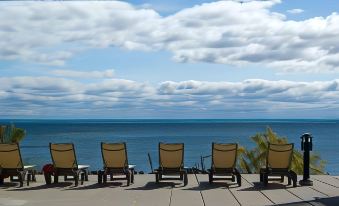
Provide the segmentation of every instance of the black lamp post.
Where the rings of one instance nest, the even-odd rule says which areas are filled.
[[[310,151],[312,151],[312,138],[314,138],[310,135],[312,134],[306,133],[301,136],[301,150],[304,151],[304,155],[303,160],[304,164],[303,179],[299,181],[299,184],[303,186],[311,186],[313,185],[313,181],[310,180]]]

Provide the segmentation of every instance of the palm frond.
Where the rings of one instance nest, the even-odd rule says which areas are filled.
[[[26,131],[24,129],[15,127],[15,125],[11,124],[13,125],[1,125],[0,128],[0,142],[3,143],[17,143],[21,141],[26,135]]]

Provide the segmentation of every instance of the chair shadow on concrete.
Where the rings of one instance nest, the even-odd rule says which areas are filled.
[[[124,190],[154,190],[164,188],[170,189],[174,188],[183,187],[183,185],[182,183],[166,182],[161,182],[157,183],[153,182],[149,182],[145,184],[146,185],[135,187],[129,187]]]
[[[222,181],[218,182],[214,182],[211,184],[207,181],[203,181],[205,182],[200,182],[198,186],[192,187],[187,187],[183,188],[183,190],[187,190],[200,191],[216,189],[225,189],[234,188],[238,187],[237,183],[234,183]]]
[[[7,189],[9,190],[7,191],[29,191],[38,190],[47,189],[51,188],[64,189],[68,187],[75,187],[73,182],[58,182],[60,183],[45,184],[34,186],[34,183],[29,186],[18,188]]]
[[[241,191],[258,191],[271,190],[284,189],[293,188],[291,184],[291,186],[284,185],[280,183],[273,183],[275,182],[270,183],[266,186],[264,186],[264,184],[260,182],[253,182],[253,186],[242,188],[238,190]]]
[[[85,184],[81,186],[64,189],[67,190],[88,190],[102,188],[114,188],[125,187],[129,187],[125,184],[127,183],[119,182],[108,182],[104,184],[95,183],[86,185],[87,184]]]

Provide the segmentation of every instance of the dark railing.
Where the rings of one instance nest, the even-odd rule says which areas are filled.
[[[154,172],[153,167],[152,161],[150,153],[148,153],[148,160],[150,165],[151,171],[152,174]]]
[[[205,163],[204,163],[206,158],[210,158],[211,156],[212,155],[208,155],[206,156],[201,156],[201,171],[204,173],[206,173]]]

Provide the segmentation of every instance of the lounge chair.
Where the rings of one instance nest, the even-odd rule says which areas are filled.
[[[238,145],[234,143],[235,144],[230,144],[212,143],[212,154],[211,169],[208,170],[209,179],[209,183],[213,183],[214,180],[232,180],[232,182],[234,182],[236,177],[238,186],[241,186],[241,176],[239,172],[236,168],[237,156]],[[223,178],[217,177],[219,178],[215,178],[215,176],[230,176],[230,178],[225,177]]]
[[[159,143],[159,167],[158,169],[154,171],[156,179],[156,183],[159,183],[160,180],[173,179],[183,180],[184,181],[184,185],[187,185],[188,181],[187,172],[185,168],[184,167],[184,144],[182,143],[167,144],[165,143]],[[174,175],[178,175],[181,177],[177,178],[164,178],[163,175],[170,176]]]
[[[284,179],[284,176],[287,176],[288,180],[288,185],[291,185],[291,179],[293,182],[293,187],[297,187],[297,175],[294,171],[290,170],[291,162],[293,154],[294,143],[288,144],[270,144],[269,142],[268,147],[266,163],[266,167],[261,169],[260,172],[260,181],[264,183],[265,186],[267,186],[269,180],[269,176],[279,176],[282,183]]]
[[[75,182],[75,186],[78,186],[79,178],[80,176],[81,178],[81,185],[82,185],[87,175],[86,172],[87,167],[81,167],[77,163],[77,161],[74,146],[72,143],[67,143],[55,144],[51,143],[49,144],[50,148],[51,158],[52,158],[54,170],[54,183],[58,183],[58,177],[60,176],[64,176],[66,181],[67,180],[67,176],[73,176]]]
[[[19,144],[17,143],[1,143],[0,146],[0,183],[1,185],[4,181],[4,176],[9,176],[13,181],[13,176],[17,176],[20,183],[20,187],[22,187],[26,177],[26,174],[31,175],[33,174],[29,171],[35,166],[29,166],[31,167],[24,166],[22,161]],[[31,181],[31,177],[27,177],[27,187],[29,184],[30,179]],[[34,175],[33,178],[35,178]]]
[[[134,183],[134,169],[132,165],[128,165],[128,163],[126,143],[103,143],[102,141],[101,145],[101,149],[104,166],[103,170],[98,171],[98,183],[107,183],[107,175],[110,175],[110,180],[127,180],[127,184],[129,187],[130,183]],[[113,175],[125,175],[125,178],[113,178]]]

